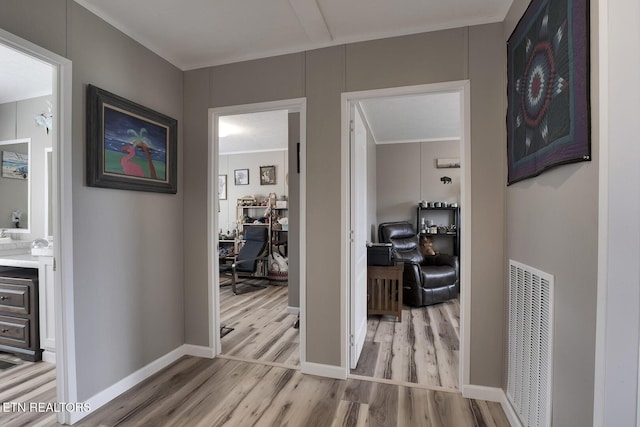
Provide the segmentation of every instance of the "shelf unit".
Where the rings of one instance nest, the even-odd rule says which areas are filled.
[[[289,217],[286,213],[288,210],[288,208],[272,208],[271,213],[271,239],[272,245],[285,245],[288,241],[288,228],[285,230],[277,227],[281,224],[275,225],[278,217]]]
[[[238,223],[236,234],[238,236],[242,235],[246,227],[267,227],[268,233],[268,240],[270,243],[268,246],[268,254],[272,255],[274,244],[277,247],[285,245],[288,240],[288,229],[284,230],[278,226],[274,226],[278,217],[286,217],[288,208],[283,208],[271,207],[271,213],[269,218],[269,222],[261,223]],[[268,206],[256,205],[244,205],[238,204],[236,208],[237,210],[237,218],[243,218],[247,216],[251,218],[262,217]],[[236,254],[242,246],[243,240],[236,237],[234,244]],[[265,266],[263,269],[265,276],[268,275],[268,267],[265,262]]]
[[[252,218],[263,217],[264,212],[269,206],[253,205],[242,205],[238,204],[236,208],[237,210],[237,216],[238,220],[247,216]],[[236,231],[236,236],[237,236],[243,235],[246,227],[267,227],[268,233],[267,241],[271,242],[272,238],[271,223],[271,218],[269,218],[269,222],[265,223],[251,223],[239,222]],[[244,240],[236,237],[235,242],[235,252],[237,253],[243,245]],[[263,266],[259,271],[261,271],[261,276],[267,277],[268,271],[268,267],[266,262],[262,262]],[[268,245],[268,254],[271,255],[271,245]]]
[[[453,255],[459,256],[460,242],[460,236],[461,232],[460,225],[460,211],[459,207],[423,207],[418,204],[417,211],[416,228],[420,236],[431,236],[435,238],[434,242],[437,248],[438,246],[438,239],[452,239],[453,243]],[[456,232],[442,232],[432,233],[422,229],[422,219],[428,220],[435,217],[440,218],[446,218],[449,224],[434,224],[437,225],[455,225]],[[443,244],[442,240],[439,242]]]

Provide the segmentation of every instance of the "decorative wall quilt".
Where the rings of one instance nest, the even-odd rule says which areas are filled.
[[[533,0],[508,40],[508,90],[507,134],[508,152],[508,184],[538,175],[549,168],[562,164],[590,160],[589,61],[589,19],[588,0]]]

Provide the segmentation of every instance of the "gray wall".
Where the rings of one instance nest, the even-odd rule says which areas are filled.
[[[460,141],[431,141],[429,142],[394,144],[383,144],[377,146],[377,181],[379,185],[378,190],[377,217],[378,223],[390,221],[400,221],[407,220],[416,225],[417,205],[419,200],[449,202],[460,202],[460,168],[436,168],[436,158],[460,158]],[[444,225],[451,215],[441,212],[434,218],[436,225]],[[444,176],[452,178],[452,184],[443,184],[439,179]]]
[[[73,156],[74,280],[77,365],[79,401],[86,399],[181,345],[184,341],[183,284],[183,220],[182,167],[179,163],[179,189],[177,195],[170,195],[92,188],[85,187],[85,87],[91,83],[173,117],[179,120],[179,162],[182,157],[181,145],[183,85],[183,73],[70,0],[3,0],[0,27],[73,61],[73,127],[72,140]]]
[[[555,287],[553,381],[553,425],[564,426],[581,426],[592,425],[596,310],[598,199],[599,144],[597,130],[597,108],[592,110],[592,123],[596,126],[592,135],[592,161],[558,167],[539,176],[509,186],[506,191],[507,215],[507,257],[555,275]],[[515,0],[504,24],[504,40],[508,38],[528,4],[528,0]],[[596,95],[593,101],[597,100],[597,67],[592,67],[592,93]],[[597,40],[597,25],[592,27],[592,40]],[[597,7],[592,7],[592,14],[596,14]],[[592,46],[592,52],[595,48],[595,41]]]
[[[179,121],[178,160],[182,159],[181,147],[182,99],[183,95],[182,72],[73,2],[69,0],[68,56],[73,62],[73,156],[74,273],[76,309],[77,368],[80,398],[88,397],[181,345],[184,341],[183,283],[183,194],[182,166],[179,162],[178,193],[173,195],[92,188],[86,186],[84,177],[85,93],[86,85],[90,83],[175,118]]]
[[[185,72],[185,163],[190,165],[185,174],[185,215],[194,221],[185,227],[185,283],[186,339],[189,344],[206,345],[209,339],[206,305],[207,295],[206,238],[200,231],[206,227],[206,188],[200,178],[206,176],[207,108],[306,96],[307,100],[307,249],[307,300],[314,303],[307,304],[307,357],[310,362],[332,365],[340,364],[340,284],[339,269],[326,267],[340,265],[340,251],[340,96],[341,92],[467,79],[471,79],[473,224],[472,277],[473,298],[472,307],[471,383],[498,387],[502,385],[504,257],[503,245],[504,195],[505,172],[496,159],[504,159],[504,49],[502,25],[494,24],[345,45],[306,52]],[[492,242],[492,251],[486,251],[487,241]]]

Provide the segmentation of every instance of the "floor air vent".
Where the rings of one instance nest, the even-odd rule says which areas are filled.
[[[508,346],[508,377],[507,396],[524,427],[551,426],[552,349],[553,301],[553,293],[554,281],[553,276],[517,262],[510,260],[509,269]]]

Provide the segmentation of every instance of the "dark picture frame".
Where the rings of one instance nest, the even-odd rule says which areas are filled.
[[[274,164],[270,166],[260,166],[260,185],[276,185],[276,168]]]
[[[227,200],[227,175],[225,174],[223,175],[218,175],[218,190],[219,200]]]
[[[177,194],[177,120],[92,85],[87,85],[87,184],[90,186],[138,191],[169,193]]]
[[[589,0],[533,0],[516,26],[507,43],[508,98],[507,123],[508,185],[524,179],[536,176],[549,169],[564,164],[591,160],[589,22]]]
[[[241,185],[249,185],[249,169],[237,169],[235,170],[234,171],[234,183],[236,186]]]

